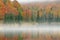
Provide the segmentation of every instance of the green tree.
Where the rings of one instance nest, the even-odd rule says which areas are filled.
[[[48,23],[53,22],[53,13],[50,12],[48,15],[48,22],[50,22]]]
[[[18,8],[18,10],[17,21],[22,21],[23,19],[22,12],[23,12],[22,8]]]
[[[34,21],[33,17],[33,13],[31,19],[33,21]]]
[[[7,12],[4,17],[4,22],[14,22],[15,18],[14,20],[14,15],[11,13],[8,14]]]
[[[39,11],[37,11],[37,22],[40,22]]]
[[[20,13],[15,17],[15,21],[18,22],[22,21],[22,15],[21,17]]]

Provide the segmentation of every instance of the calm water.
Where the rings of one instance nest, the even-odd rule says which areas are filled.
[[[20,23],[0,23],[0,27],[60,27],[60,23],[56,22],[58,23],[54,22],[55,23],[51,22],[53,23],[46,23],[48,22],[43,23],[39,23],[33,22],[34,23],[30,22],[29,23],[27,22],[24,22]]]

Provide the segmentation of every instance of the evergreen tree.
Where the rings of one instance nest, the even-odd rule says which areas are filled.
[[[56,22],[59,22],[60,20],[59,21],[59,16],[57,14]]]
[[[15,18],[14,20],[14,15],[12,13],[9,15],[10,17],[9,16],[10,22],[14,22]]]
[[[18,11],[19,13],[17,17],[18,21],[20,20],[21,22],[23,20],[22,11],[23,11],[22,8],[19,8]]]
[[[49,13],[48,16],[48,21],[49,23],[53,21],[53,13]]]
[[[9,15],[6,13],[4,17],[4,22],[10,21],[9,20]]]
[[[16,22],[18,22],[22,21],[22,17],[20,13],[15,17]]]
[[[31,19],[33,22],[35,17],[34,16],[34,11],[32,9],[32,15]]]
[[[4,22],[14,22],[14,16],[11,12],[10,14],[5,14],[4,18]]]
[[[39,10],[37,13],[37,22],[40,22],[41,21],[39,15]]]

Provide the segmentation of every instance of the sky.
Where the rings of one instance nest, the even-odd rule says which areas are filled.
[[[35,2],[40,2],[51,1],[57,1],[55,0],[17,0],[18,2],[23,3]],[[14,0],[12,0],[12,1],[13,1]]]

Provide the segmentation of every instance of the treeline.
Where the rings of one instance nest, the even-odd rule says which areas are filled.
[[[1,0],[0,5],[1,5],[0,10],[0,19],[4,20],[4,22],[24,22],[22,21],[29,22],[39,22],[37,23],[50,22],[48,23],[53,22],[60,22],[60,6],[54,5],[56,6],[52,6],[48,4],[46,7],[42,7],[42,8],[34,6],[24,8],[26,7],[19,4],[21,3],[17,3],[19,2],[15,0],[12,2],[10,0],[6,0],[5,2],[5,0]]]
[[[28,9],[26,10],[20,9],[18,15],[14,15],[13,13],[6,13],[4,17],[4,21],[7,22],[19,22],[23,21],[28,22],[40,22],[38,23],[45,22],[50,22],[48,23],[53,22],[60,22],[60,11],[59,13],[57,9],[57,13],[54,8],[54,11],[52,7],[49,12],[46,12],[46,9],[40,9],[35,11],[33,10]],[[31,11],[28,11],[29,10]]]

